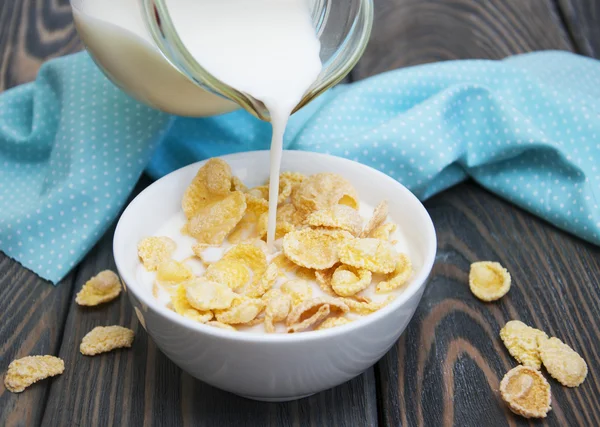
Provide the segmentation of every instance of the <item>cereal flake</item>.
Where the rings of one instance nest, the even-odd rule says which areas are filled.
[[[542,331],[528,326],[520,321],[514,320],[506,323],[500,332],[500,337],[510,354],[519,362],[526,366],[539,370],[541,365],[541,361],[538,349],[538,339],[545,339],[549,337]]]
[[[22,392],[28,387],[41,380],[64,373],[64,361],[58,357],[47,355],[41,356],[27,356],[20,359],[13,360],[9,366],[4,379],[4,384],[7,390],[13,393],[18,393]]]
[[[376,287],[376,293],[388,292],[400,288],[406,284],[412,274],[412,263],[406,254],[400,253],[397,259],[395,270],[389,274],[385,281],[380,282]]]
[[[363,229],[360,237],[366,238],[371,236],[374,231],[384,223],[388,215],[388,203],[385,199],[384,201],[380,202],[374,210],[373,215]]]
[[[483,261],[471,264],[469,279],[469,285],[472,293],[482,301],[489,302],[497,300],[504,296],[509,291],[511,283],[511,277],[509,272],[500,264],[496,262]]]
[[[502,398],[508,405],[511,411],[526,418],[544,418],[551,409],[551,393],[550,386],[547,381],[538,370],[525,366],[520,365],[512,369],[505,375],[500,384],[500,391]]]
[[[554,337],[547,339],[540,337],[538,341],[541,360],[549,374],[563,385],[569,387],[578,387],[585,379],[588,372],[588,368],[584,359],[568,345],[564,343],[559,339]]]
[[[351,296],[367,288],[371,284],[372,274],[369,270],[363,269],[358,269],[346,265],[342,265],[333,272],[331,283],[331,287],[337,295],[344,296]]]
[[[122,288],[121,282],[117,274],[109,270],[105,270],[88,280],[84,285],[81,290],[76,296],[76,303],[83,306],[95,306],[112,300],[118,297]]]
[[[353,238],[342,243],[339,248],[339,258],[343,263],[357,268],[366,269],[375,273],[390,273],[394,271],[396,267],[398,256],[396,251],[390,243],[378,239],[368,238]]]
[[[139,242],[138,247],[138,255],[146,270],[151,271],[155,271],[161,263],[169,259],[176,248],[176,243],[171,238],[165,237],[148,237]]]
[[[342,230],[311,229],[307,228],[291,232],[285,235],[283,239],[283,251],[284,255],[298,265],[308,268],[319,270],[330,268],[339,261],[338,249],[343,242],[352,238],[351,234]]]
[[[100,326],[94,328],[83,337],[80,347],[80,352],[84,355],[91,356],[111,351],[120,348],[130,348],[134,339],[134,332],[130,329],[119,326],[110,326],[104,327]]]

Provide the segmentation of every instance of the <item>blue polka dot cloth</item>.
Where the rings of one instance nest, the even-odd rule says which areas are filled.
[[[356,83],[334,87],[292,117],[284,139],[285,149],[316,151],[349,158],[380,170],[403,183],[423,200],[470,177],[493,193],[590,242],[600,245],[600,62],[569,53],[548,51],[511,57],[501,61],[476,60],[445,62],[392,71]],[[0,250],[43,277],[56,284],[82,259],[118,215],[143,170],[156,178],[197,160],[240,151],[269,149],[271,126],[242,111],[201,119],[173,117],[149,108],[126,96],[105,78],[85,52],[47,62],[35,81],[0,94]]]

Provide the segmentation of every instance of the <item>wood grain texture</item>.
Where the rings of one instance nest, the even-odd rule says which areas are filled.
[[[72,15],[69,0],[0,0],[0,92],[16,85],[33,80],[43,62],[49,59],[82,50],[82,45],[77,35],[72,19]]]
[[[194,379],[182,371],[161,353],[139,324],[126,295],[121,295],[118,300],[95,308],[80,307],[72,302],[70,306],[59,354],[65,361],[65,373],[52,382],[42,425],[65,425],[101,426],[114,425],[147,426],[331,426],[377,426],[375,379],[373,369],[339,387],[299,401],[280,404],[255,402],[221,391]],[[96,326],[121,325],[137,331],[133,349],[124,349],[93,357],[80,355],[79,345],[84,335]],[[115,269],[112,250],[113,229],[109,230],[97,246],[81,263],[75,278],[75,293],[92,276],[105,269]],[[136,188],[138,193],[150,181],[146,180]]]
[[[577,47],[578,52],[591,57],[600,58],[600,0],[556,0],[569,32]]]
[[[544,49],[572,50],[572,46],[551,0],[375,0],[375,20],[371,38],[365,54],[352,73],[355,80],[397,68],[445,60],[480,58],[499,59],[509,55]]]
[[[55,288],[48,282],[41,279],[21,265],[0,252],[0,371],[3,375],[12,360],[30,355],[56,355],[62,339],[62,333],[70,302],[74,275],[70,274]],[[4,382],[0,382],[0,426],[23,426],[38,425],[42,415],[49,388],[54,379],[49,379],[35,384],[22,394],[14,394],[5,389]]]
[[[600,425],[600,409],[598,403],[600,382],[594,374],[600,367],[600,330],[595,323],[600,307],[600,249],[554,228],[525,212],[491,195],[474,184],[464,184],[432,199],[426,205],[438,232],[438,253],[430,282],[413,320],[397,345],[379,364],[377,372],[382,398],[380,412],[385,425],[452,425],[469,426],[492,425],[524,425],[525,420],[510,413],[499,397],[498,386],[504,374],[517,364],[505,349],[498,336],[500,328],[509,320],[517,319],[560,338],[577,350],[588,363],[590,374],[582,386],[574,389],[563,387],[544,372],[551,384],[553,395],[552,409],[544,425]],[[513,285],[507,296],[495,303],[482,303],[469,292],[468,277],[470,263],[481,260],[498,261],[512,273]]]

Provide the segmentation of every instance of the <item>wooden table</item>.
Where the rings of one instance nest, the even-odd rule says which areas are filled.
[[[571,343],[589,363],[590,375],[581,387],[567,390],[552,379],[553,410],[542,424],[600,426],[600,331],[596,322],[600,311],[600,249],[567,234],[492,195],[472,183],[465,183],[429,200],[426,205],[437,227],[439,251],[429,286],[411,324],[396,345],[376,366],[348,383],[303,400],[281,404],[256,403],[215,389],[190,377],[168,360],[139,325],[125,297],[96,310],[82,310],[72,301],[85,280],[102,269],[115,268],[111,251],[112,228],[77,268],[55,288],[0,253],[0,371],[4,371],[12,359],[31,354],[55,354],[63,358],[68,368],[62,376],[36,384],[21,395],[9,393],[0,384],[0,425],[89,426],[135,425],[182,426],[373,426],[422,425],[497,426],[529,424],[508,411],[498,395],[498,383],[506,371],[516,365],[498,339],[498,331],[509,319],[521,319]],[[369,48],[351,76],[354,80],[391,69],[440,60],[471,58],[501,58],[511,54],[544,49],[564,49],[592,56],[600,56],[600,0],[376,0],[376,20]],[[42,61],[81,49],[67,0],[0,0],[0,90],[34,79]],[[494,305],[481,303],[471,295],[466,285],[470,262],[489,259],[501,261],[514,276],[514,286],[509,295]],[[133,349],[91,358],[81,358],[77,349],[83,334],[98,324],[120,324],[138,330]],[[150,183],[145,177],[138,186],[138,191]]]

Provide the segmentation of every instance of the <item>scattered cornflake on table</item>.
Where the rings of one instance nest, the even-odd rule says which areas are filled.
[[[64,373],[64,361],[58,357],[47,355],[43,356],[27,356],[20,359],[13,360],[10,364],[4,379],[4,384],[6,389],[14,393],[20,393],[33,384],[41,380]]]
[[[127,328],[119,326],[108,326],[106,327],[96,327],[83,337],[80,347],[80,352],[84,355],[92,356],[120,348],[130,348],[134,339],[134,332]]]
[[[542,337],[538,339],[539,347],[539,355],[544,366],[550,375],[564,386],[573,387],[579,386],[585,379],[588,372],[588,368],[584,359],[568,345],[564,343],[559,339],[554,337],[547,339]]]
[[[122,284],[117,274],[109,270],[105,270],[88,280],[77,295],[75,300],[77,304],[84,306],[96,306],[100,304],[108,302],[118,297],[122,289]]]
[[[504,296],[510,290],[511,282],[511,277],[509,272],[500,264],[496,262],[485,261],[481,261],[471,264],[469,279],[469,285],[472,293],[482,301],[489,302],[497,300]]]
[[[551,394],[550,385],[539,371],[529,367],[520,365],[512,369],[505,375],[500,384],[500,391],[502,398],[508,405],[511,411],[526,418],[544,418],[551,409]]]
[[[539,370],[541,366],[541,361],[538,349],[538,339],[547,339],[548,337],[543,331],[530,327],[520,321],[513,320],[506,323],[500,332],[500,337],[510,354],[520,363],[531,368]]]

